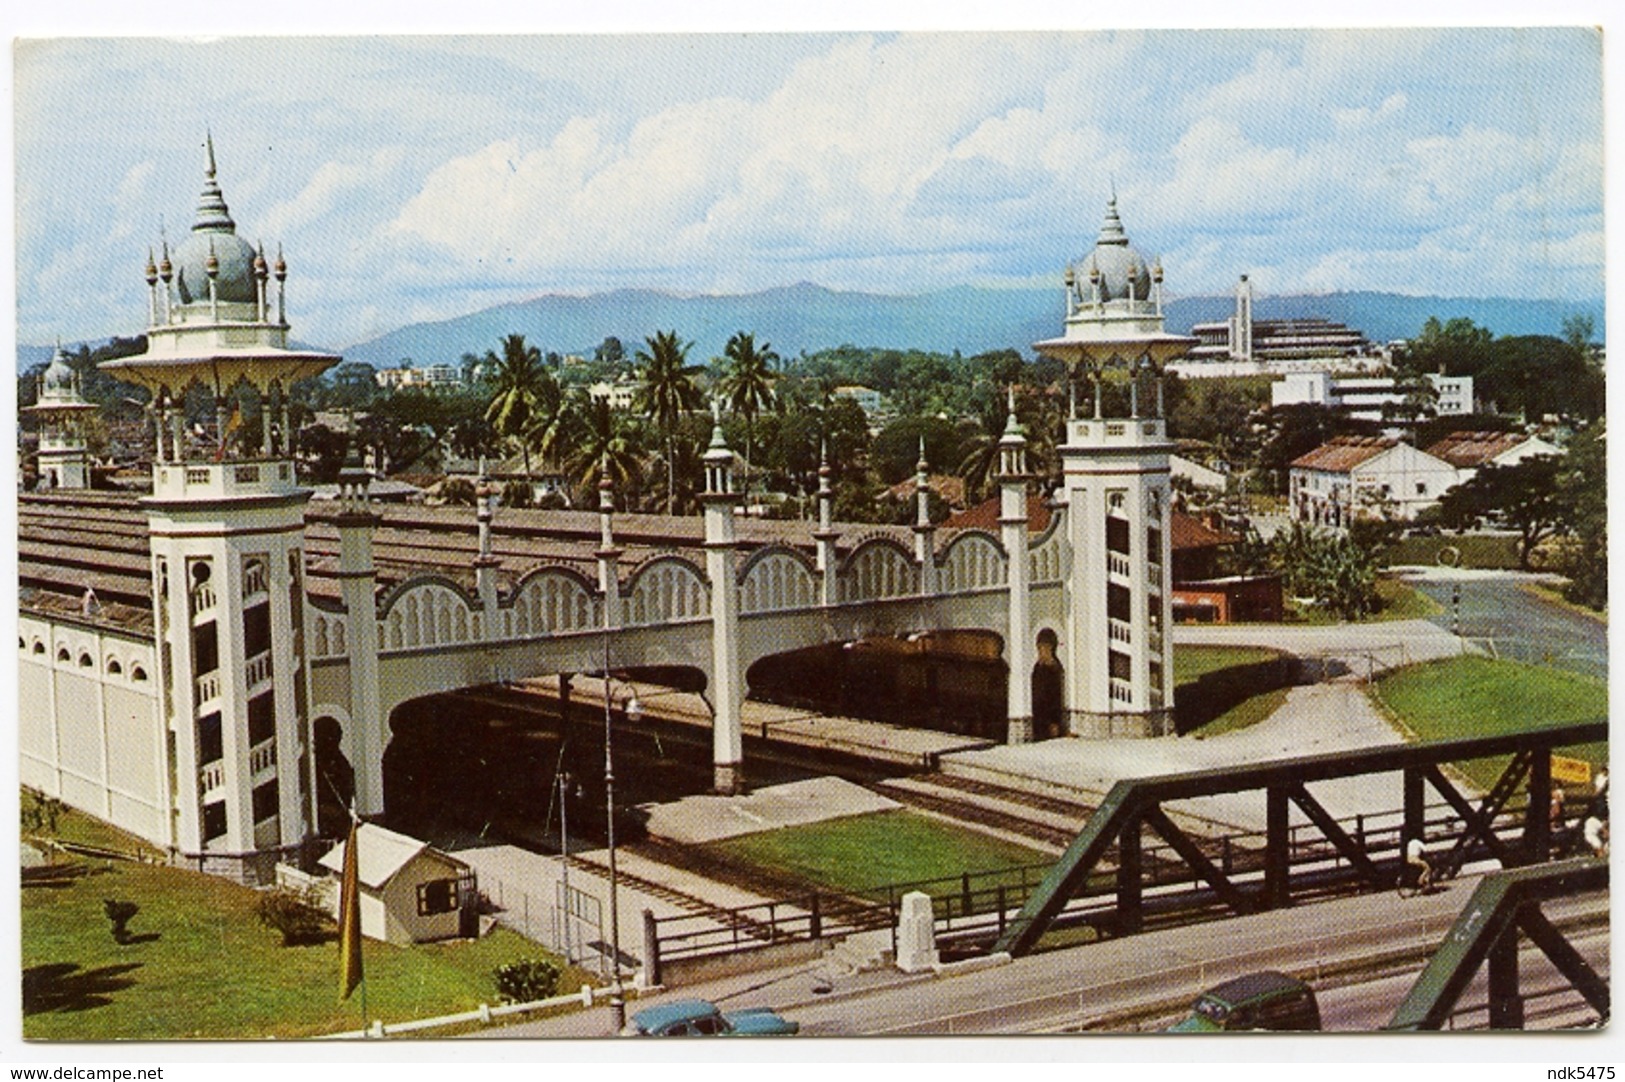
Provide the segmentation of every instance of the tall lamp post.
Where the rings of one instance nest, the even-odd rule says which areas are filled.
[[[625,1001],[622,987],[618,892],[618,874],[616,850],[612,726],[612,681],[610,669],[610,650],[611,630],[606,619],[603,645],[604,653],[603,692],[604,714],[604,768],[606,815],[606,836],[610,882],[610,942],[611,962],[614,978],[611,990],[610,1005],[613,1033],[618,1036],[626,1025]],[[641,717],[641,707],[634,693],[629,696],[625,709],[627,720],[636,723]]]

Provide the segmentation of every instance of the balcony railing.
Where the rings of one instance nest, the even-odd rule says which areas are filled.
[[[268,650],[248,660],[245,670],[245,681],[248,688],[252,689],[257,685],[270,680],[272,676],[272,653]]]
[[[274,768],[277,762],[275,737],[273,737],[253,746],[250,750],[249,760],[250,772],[257,780],[260,774]]]
[[[202,793],[208,794],[223,787],[224,783],[224,760],[216,760],[201,767],[199,771],[199,786]]]
[[[1131,625],[1124,621],[1109,618],[1108,623],[1110,641],[1128,644],[1132,641]]]
[[[1108,552],[1108,568],[1111,573],[1125,578],[1130,576],[1130,564],[1127,557],[1115,552]]]
[[[243,575],[243,593],[245,598],[255,594],[265,592],[267,588],[266,577],[266,569],[264,564],[255,562],[249,565]]]
[[[191,615],[196,616],[214,609],[216,604],[216,596],[212,584],[208,582],[203,582],[194,587],[191,592]]]
[[[1132,705],[1133,697],[1132,685],[1128,682],[1116,679],[1110,679],[1109,697],[1114,701]]]
[[[219,698],[221,693],[220,673],[217,669],[198,677],[195,682],[195,699],[198,706]]]

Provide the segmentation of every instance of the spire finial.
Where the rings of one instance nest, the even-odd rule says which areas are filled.
[[[923,474],[927,472],[929,467],[926,455],[925,437],[922,431],[919,438],[919,457],[916,464],[917,472]]]
[[[213,180],[217,174],[212,137],[212,131],[206,126],[206,158],[205,173],[207,178]]]

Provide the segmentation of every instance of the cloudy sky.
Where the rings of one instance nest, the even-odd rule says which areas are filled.
[[[538,294],[648,285],[682,292],[748,291],[795,282],[904,294],[952,285],[1048,283],[1091,244],[1113,184],[1135,246],[1161,255],[1172,293],[1226,292],[1243,271],[1269,292],[1375,289],[1431,295],[1600,296],[1604,261],[1601,36],[1592,30],[1462,30],[886,34],[166,40],[132,38],[24,41],[15,49],[17,333],[27,343],[138,331],[146,313],[141,267],[164,227],[173,241],[188,229],[201,180],[203,131],[213,130],[224,194],[244,236],[287,249],[290,315],[299,338],[340,348],[411,321],[440,318]]]

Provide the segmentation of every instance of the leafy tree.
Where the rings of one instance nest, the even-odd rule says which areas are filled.
[[[635,408],[651,418],[663,438],[666,450],[667,480],[667,513],[675,513],[676,487],[676,463],[674,443],[678,424],[683,415],[702,406],[703,398],[696,381],[701,368],[686,364],[687,353],[693,344],[680,342],[676,330],[657,333],[646,339],[647,349],[638,351],[638,389],[635,396]]]
[[[1475,376],[1487,361],[1493,335],[1490,329],[1478,326],[1466,318],[1453,318],[1442,324],[1437,317],[1429,316],[1420,333],[1410,341],[1400,361],[1401,366],[1415,373],[1437,373],[1449,376]]]
[[[1316,603],[1344,619],[1356,619],[1376,611],[1379,601],[1375,587],[1378,560],[1374,553],[1347,534],[1319,531],[1296,522],[1290,529],[1278,533],[1272,543],[1272,560],[1282,573],[1287,589],[1295,596],[1312,598]]]
[[[501,506],[516,508],[527,508],[532,506],[534,502],[534,488],[528,480],[510,480],[504,484],[500,497]]]
[[[621,365],[625,359],[625,352],[621,340],[614,336],[607,336],[599,346],[595,348],[594,359],[597,364],[611,368]]]
[[[1281,406],[1270,409],[1265,421],[1267,435],[1259,454],[1259,466],[1272,473],[1277,494],[1285,492],[1291,462],[1336,436],[1357,431],[1360,426],[1337,410],[1313,403]]]
[[[882,483],[892,486],[914,474],[920,455],[920,440],[924,438],[926,460],[933,469],[940,470],[961,460],[959,435],[952,424],[938,417],[904,417],[890,424],[875,437],[870,448],[870,466]]]
[[[530,445],[523,437],[544,398],[556,397],[556,385],[544,366],[540,349],[527,344],[522,335],[512,334],[502,341],[503,352],[500,358],[494,353],[487,353],[487,363],[492,369],[493,396],[486,412],[486,418],[500,436],[520,442],[527,476],[531,476]]]
[[[1529,569],[1530,554],[1538,544],[1558,531],[1565,521],[1565,502],[1557,487],[1563,463],[1558,456],[1540,455],[1507,466],[1489,465],[1482,468],[1469,480],[1450,489],[1440,501],[1440,521],[1455,528],[1471,527],[1493,516],[1506,520],[1520,535],[1519,561],[1522,568]]]
[[[466,478],[456,477],[447,479],[441,486],[440,495],[443,503],[452,506],[475,506],[478,496],[475,484]]]
[[[1580,313],[1574,313],[1562,320],[1562,338],[1572,349],[1582,352],[1589,352],[1595,332],[1595,323],[1591,316]]]
[[[1529,420],[1538,420],[1548,415],[1593,420],[1604,411],[1604,378],[1600,367],[1593,363],[1587,351],[1555,337],[1538,336],[1501,337],[1488,349],[1488,361],[1479,372],[1475,390],[1479,397],[1493,399],[1502,411],[1517,413]]]
[[[329,409],[363,411],[369,409],[381,393],[374,367],[361,362],[344,362],[332,369],[326,376],[327,387],[323,402]]]
[[[1570,600],[1598,609],[1606,606],[1608,593],[1606,444],[1603,425],[1595,424],[1581,430],[1571,439],[1557,482],[1571,539],[1559,556],[1559,566],[1569,580],[1565,593]]]
[[[565,467],[583,494],[591,492],[602,475],[607,474],[625,502],[630,503],[640,474],[639,451],[635,435],[626,421],[612,409],[607,399],[594,399],[581,392],[570,407],[583,421],[580,437],[569,454]]]

